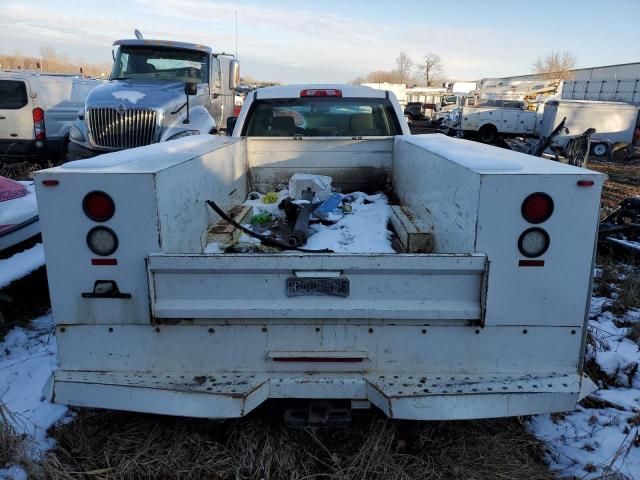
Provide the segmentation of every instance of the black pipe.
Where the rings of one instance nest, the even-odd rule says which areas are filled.
[[[293,250],[305,253],[334,253],[334,251],[330,249],[312,250],[295,247],[277,241],[265,236],[258,234],[247,228],[246,228],[234,220],[228,215],[212,200],[207,200],[206,203],[222,218],[248,235],[262,241],[266,245],[268,245],[285,250]]]
[[[296,204],[298,208],[297,215],[292,234],[288,238],[287,240],[290,246],[297,247],[306,243],[308,229],[311,212],[311,208],[314,195],[313,191],[310,188],[301,193],[304,203]]]

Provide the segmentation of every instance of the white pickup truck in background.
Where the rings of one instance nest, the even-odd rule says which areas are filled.
[[[54,401],[70,405],[210,418],[242,417],[269,399],[339,400],[360,407],[372,404],[390,417],[406,419],[458,419],[505,416],[571,410],[592,384],[583,375],[583,359],[602,175],[591,171],[441,135],[411,136],[394,94],[351,85],[296,85],[261,89],[247,95],[232,137],[199,136],[104,155],[36,173],[36,183],[60,363],[50,387]],[[320,222],[309,226],[306,249],[320,249],[317,238],[323,227],[332,252],[289,251],[257,244],[252,252],[236,253],[211,244],[211,234],[225,222],[207,205],[210,200],[224,213],[261,202],[271,190],[285,197],[283,188],[295,174],[326,175],[343,202],[344,217],[326,228]],[[374,210],[384,214],[358,231],[352,222]],[[381,234],[387,249],[353,245]],[[411,238],[430,239],[420,249],[411,248]]]

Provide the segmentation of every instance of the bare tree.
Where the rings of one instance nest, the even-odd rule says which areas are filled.
[[[422,72],[427,86],[432,86],[437,76],[442,73],[442,61],[440,56],[436,54],[432,53],[426,54],[422,63],[417,68]]]
[[[399,75],[399,83],[407,83],[409,78],[411,69],[413,66],[413,62],[411,58],[403,50],[396,59],[397,71]]]
[[[542,78],[549,79],[557,79],[564,80],[574,78],[574,70],[577,63],[575,56],[569,51],[559,52],[553,51],[544,57],[540,57],[534,62],[533,66],[535,73],[539,74]]]

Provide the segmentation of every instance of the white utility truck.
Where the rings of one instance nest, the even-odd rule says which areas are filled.
[[[491,98],[481,98],[476,100],[477,105],[460,107],[449,113],[444,122],[443,126],[450,134],[465,135],[476,135],[483,143],[493,143],[498,137],[521,136],[532,136],[536,129],[538,117],[536,111],[528,110],[525,102],[517,96],[509,95],[496,95]]]
[[[223,418],[244,416],[269,399],[341,401],[355,408],[374,405],[390,417],[404,419],[467,419],[572,410],[593,385],[583,374],[583,356],[603,174],[442,135],[411,136],[393,93],[348,85],[305,85],[263,88],[247,95],[232,137],[198,136],[109,154],[38,172],[35,177],[60,362],[48,392],[55,402],[69,405],[198,417]],[[225,223],[210,205],[231,219],[230,211],[289,181],[296,174],[331,176],[334,192],[352,193],[353,211],[329,227],[314,224],[305,249],[286,251],[261,244],[243,254],[211,247],[211,232]],[[341,248],[356,240],[369,241],[375,234],[398,248]],[[313,242],[318,228],[326,228],[336,241],[322,254]],[[354,221],[368,208],[382,208],[383,217],[352,229]]]

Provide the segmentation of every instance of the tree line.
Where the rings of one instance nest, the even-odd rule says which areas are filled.
[[[380,70],[371,72],[364,76],[359,76],[350,82],[354,84],[371,83],[381,83],[385,82],[412,85],[417,85],[436,86],[444,81],[443,64],[441,57],[434,53],[427,53],[422,60],[416,63],[411,59],[407,53],[402,51],[395,60],[396,68],[390,71]]]
[[[447,80],[444,74],[443,62],[440,56],[434,53],[427,53],[419,62],[415,63],[406,52],[401,52],[395,60],[396,68],[390,71],[380,70],[371,72],[364,76],[360,76],[351,81],[352,84],[373,83],[396,83],[410,85],[421,85],[430,87],[442,85]],[[577,62],[575,56],[569,51],[559,52],[552,51],[551,53],[537,58],[532,65],[532,71],[542,79],[554,79],[565,80],[573,78]]]
[[[32,56],[24,55],[19,52],[11,54],[0,54],[0,69],[7,70],[11,69],[16,70],[20,69],[27,70],[38,70],[49,73],[80,73],[82,68],[82,75],[99,78],[104,76],[108,76],[111,70],[111,62],[91,63],[80,60],[73,60],[67,55],[57,53],[52,47],[41,47],[38,56]]]

